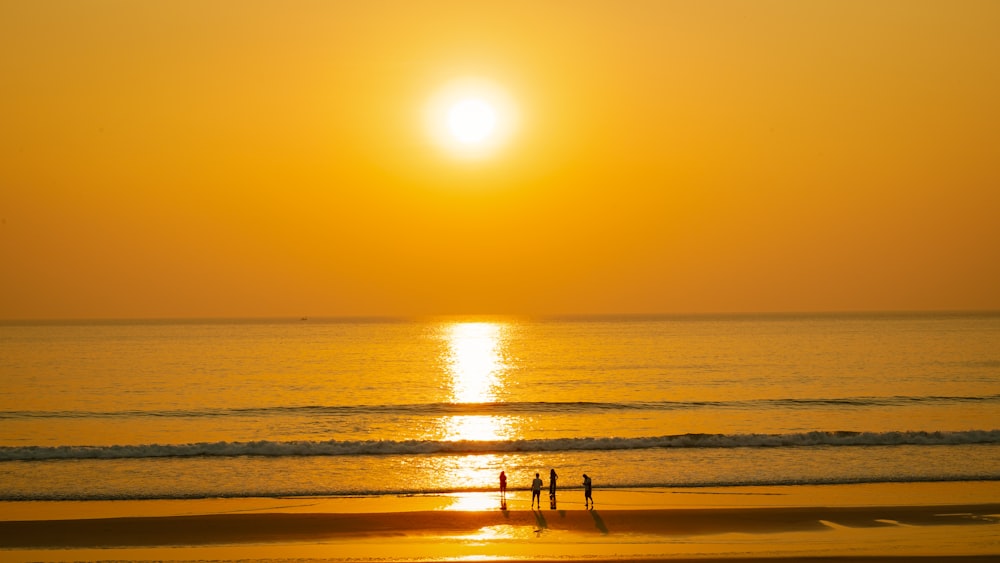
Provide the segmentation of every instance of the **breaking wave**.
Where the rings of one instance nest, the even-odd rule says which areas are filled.
[[[40,446],[0,447],[0,461],[78,460],[83,459],[128,459],[186,457],[225,457],[258,456],[274,457],[463,454],[634,450],[660,448],[762,448],[807,447],[893,446],[906,445],[939,446],[985,444],[1000,444],[1000,430],[971,430],[955,432],[851,432],[845,431],[778,434],[691,434],[651,437],[629,438],[613,437],[494,441],[375,440],[371,441],[268,441],[92,446]]]

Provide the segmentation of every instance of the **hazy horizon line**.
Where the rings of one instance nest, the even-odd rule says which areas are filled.
[[[518,314],[508,313],[409,315],[346,315],[192,316],[106,317],[68,317],[0,318],[0,325],[65,324],[188,324],[276,322],[299,323],[311,322],[328,323],[364,323],[449,322],[526,321],[612,321],[708,319],[788,318],[853,317],[903,317],[982,316],[987,317],[1000,315],[1000,310],[990,309],[931,309],[889,310],[845,310],[730,312],[640,313],[576,313],[554,314]]]

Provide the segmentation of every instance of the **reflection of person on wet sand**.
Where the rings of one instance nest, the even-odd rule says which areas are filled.
[[[592,490],[592,482],[590,477],[583,473],[583,482],[585,498],[585,506],[593,507]]]
[[[554,469],[550,469],[549,495],[550,505],[550,509],[556,509],[556,489],[557,475]]]
[[[540,509],[540,493],[543,482],[540,478],[538,473],[536,473],[535,478],[532,483],[532,507],[534,507],[536,500]]]
[[[506,510],[507,508],[506,498],[507,478],[504,471],[501,471],[499,476],[500,490],[500,494],[501,510]]]

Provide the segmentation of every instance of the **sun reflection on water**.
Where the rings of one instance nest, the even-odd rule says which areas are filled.
[[[502,326],[495,322],[456,323],[448,327],[446,338],[449,348],[448,367],[452,380],[452,400],[457,403],[495,402],[498,389],[503,384],[501,377],[506,369],[503,360],[501,345]]]
[[[456,441],[461,440],[490,441],[496,441],[509,439],[513,432],[513,426],[511,417],[490,415],[457,415],[449,418],[446,422],[445,429],[448,440]]]
[[[525,485],[519,481],[516,475],[515,462],[510,456],[493,454],[474,454],[472,455],[436,457],[429,461],[431,465],[430,471],[440,480],[428,487],[446,492],[451,491],[447,496],[452,502],[442,509],[449,510],[471,510],[496,509],[502,505],[499,493],[499,473],[506,470],[508,477],[509,495],[514,496],[517,490],[522,489]]]
[[[451,386],[451,401],[456,404],[499,403],[505,383],[505,377],[509,369],[504,360],[505,325],[492,322],[467,322],[447,325],[444,334],[448,349],[446,363]],[[445,421],[446,439],[486,441],[510,439],[512,430],[510,417],[487,414],[453,415]]]
[[[481,511],[496,510],[498,506],[498,499],[491,495],[485,495],[481,493],[456,493],[449,495],[452,504],[443,507],[443,510],[454,511]]]

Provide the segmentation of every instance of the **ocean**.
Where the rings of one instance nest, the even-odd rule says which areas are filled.
[[[511,489],[528,489],[536,471],[546,481],[554,468],[560,491],[580,491],[584,472],[592,477],[597,500],[601,489],[1000,480],[1000,314],[914,314],[766,315],[524,319],[347,320],[343,319],[0,322],[0,500],[170,499],[243,497],[411,495],[497,490],[499,473],[505,470]]]

